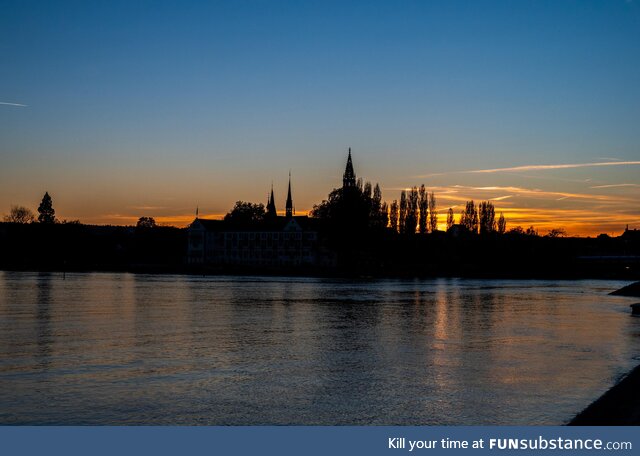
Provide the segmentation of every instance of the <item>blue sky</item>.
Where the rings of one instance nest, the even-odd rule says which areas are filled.
[[[357,175],[380,183],[386,200],[398,199],[401,188],[423,183],[434,190],[442,211],[467,198],[491,199],[518,224],[575,227],[575,233],[620,231],[626,223],[640,225],[640,167],[632,162],[640,160],[640,6],[635,0],[559,1],[499,1],[311,2],[237,1],[233,2],[69,1],[54,2],[0,1],[0,102],[26,105],[0,104],[0,213],[7,213],[12,203],[36,208],[44,191],[50,191],[60,217],[95,223],[133,223],[140,215],[153,216],[167,223],[185,224],[198,205],[206,215],[224,214],[238,199],[263,202],[273,180],[279,209],[283,209],[288,171],[292,170],[295,202],[299,212],[309,209],[339,183],[348,147],[352,146]],[[626,165],[506,170],[489,173],[467,173],[473,170],[625,161]]]

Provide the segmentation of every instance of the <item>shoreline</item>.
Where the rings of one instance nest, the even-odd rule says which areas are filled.
[[[567,425],[570,426],[636,426],[640,425],[640,365],[638,365],[626,375],[622,379],[586,408],[572,419]]]
[[[9,272],[40,273],[122,273],[156,275],[221,276],[292,277],[347,279],[363,280],[386,279],[434,279],[443,278],[501,280],[558,280],[563,281],[586,280],[612,280],[629,282],[633,285],[640,277],[636,275],[618,274],[595,274],[570,272],[562,273],[551,273],[523,271],[476,271],[444,270],[437,272],[379,271],[365,271],[359,272],[336,268],[271,268],[229,267],[198,267],[163,265],[140,265],[117,267],[119,266],[70,267],[66,268],[56,267],[16,267],[0,265],[0,271]],[[618,294],[612,291],[612,295]]]

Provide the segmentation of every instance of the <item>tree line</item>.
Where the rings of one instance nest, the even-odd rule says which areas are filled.
[[[435,192],[428,192],[424,184],[401,191],[400,198],[388,204],[382,200],[382,194],[379,184],[372,185],[359,179],[355,189],[338,188],[332,191],[326,200],[314,206],[310,214],[314,218],[334,220],[344,226],[353,225],[355,218],[356,226],[365,227],[385,228],[391,232],[405,235],[434,233],[439,231],[438,224],[438,213]],[[460,214],[458,223],[456,224],[453,208],[447,210],[446,231],[450,230],[456,225],[466,232],[487,235],[492,233],[505,234],[507,225],[505,217],[501,212],[497,218],[493,202],[484,201],[477,205],[472,200],[467,202]]]
[[[16,206],[11,206],[9,214],[3,218],[4,222],[11,223],[32,223],[36,222],[36,216],[28,207],[14,205]],[[53,207],[52,199],[46,191],[38,208],[37,222],[44,224],[53,224],[57,222],[55,215],[55,211]]]

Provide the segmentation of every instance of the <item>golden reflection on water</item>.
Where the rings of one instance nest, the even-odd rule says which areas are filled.
[[[623,284],[616,282],[487,281],[454,279],[354,281],[292,278],[165,276],[122,274],[68,274],[64,281],[60,274],[0,272],[0,423],[107,424],[559,424],[571,418],[634,364],[640,345],[640,320],[628,316],[628,299],[606,295]]]

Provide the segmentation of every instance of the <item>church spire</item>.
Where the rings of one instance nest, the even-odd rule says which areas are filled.
[[[276,217],[277,213],[275,203],[274,193],[273,188],[273,183],[271,186],[271,193],[269,199],[268,197],[267,210],[267,216],[270,217]]]
[[[351,148],[349,148],[347,162],[345,170],[343,177],[343,188],[352,187],[356,187],[356,178],[355,173],[353,167],[351,155]]]
[[[289,171],[289,176],[288,193],[286,203],[286,217],[290,219],[293,215],[293,205],[291,193],[291,171]]]

